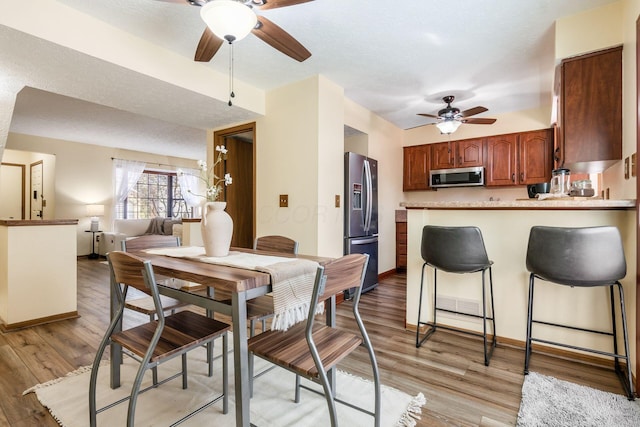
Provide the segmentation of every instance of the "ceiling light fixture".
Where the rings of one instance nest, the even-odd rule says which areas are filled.
[[[452,118],[448,118],[436,124],[436,125],[442,134],[449,134],[454,133],[461,124],[461,122]]]
[[[211,31],[221,40],[225,40],[231,45],[229,61],[229,97],[228,106],[233,106],[231,99],[236,97],[233,88],[233,42],[244,38],[257,26],[257,16],[249,6],[245,5],[242,1],[232,0],[211,0],[202,7],[200,13],[203,20]]]
[[[221,39],[226,40],[230,43],[242,39],[248,35],[257,23],[257,17],[253,10],[241,2],[234,0],[213,0],[205,4],[201,9],[201,17],[214,34]]]

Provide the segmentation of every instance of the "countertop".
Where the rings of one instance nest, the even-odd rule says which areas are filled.
[[[5,219],[0,219],[0,226],[40,226],[63,225],[75,225],[78,223],[78,219],[67,219],[45,220],[27,220]]]
[[[548,200],[540,201],[536,199],[525,199],[506,201],[445,201],[423,202],[401,202],[399,206],[409,209],[440,209],[447,210],[451,209],[484,210],[626,210],[635,209],[636,205],[636,200],[632,199],[614,200],[608,200],[589,198],[572,198],[574,197],[560,200]]]

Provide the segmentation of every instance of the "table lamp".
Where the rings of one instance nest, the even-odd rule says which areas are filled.
[[[99,231],[99,216],[104,216],[104,205],[98,204],[92,204],[86,206],[87,214],[91,219],[90,231]]]

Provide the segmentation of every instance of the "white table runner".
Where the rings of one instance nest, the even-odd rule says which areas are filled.
[[[144,251],[151,254],[190,259],[213,264],[246,269],[268,273],[271,275],[272,289],[274,308],[274,318],[271,325],[272,330],[285,330],[297,323],[307,319],[316,275],[319,264],[314,261],[304,259],[264,255],[234,251],[230,251],[227,257],[206,257],[203,247],[191,246],[184,247],[158,248]],[[316,314],[320,314],[325,310],[322,303],[317,306]]]

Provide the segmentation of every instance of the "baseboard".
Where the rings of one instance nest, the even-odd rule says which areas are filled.
[[[541,353],[561,358],[613,369],[614,365],[614,360],[610,358],[602,357],[562,348],[536,343],[532,343],[532,351],[535,353]],[[522,350],[524,353],[526,345],[525,341],[505,337],[497,336],[496,340],[498,345],[506,346]],[[477,331],[469,330],[462,328],[454,328],[458,331],[447,330],[447,332],[465,334],[466,337],[469,332],[477,333]],[[414,324],[405,324],[405,329],[415,333],[417,326]],[[427,326],[420,327],[421,333],[426,332]],[[493,335],[487,334],[489,340],[493,340]],[[448,324],[447,328],[452,328]],[[622,366],[625,363],[621,362]]]
[[[43,317],[43,318],[34,319],[27,321],[8,324],[0,323],[0,331],[6,333],[38,325],[65,320],[79,318],[80,316],[76,310],[72,312],[64,313],[52,316]]]
[[[378,279],[379,281],[392,276],[396,274],[396,269],[392,269],[385,272],[383,272],[378,275]]]

